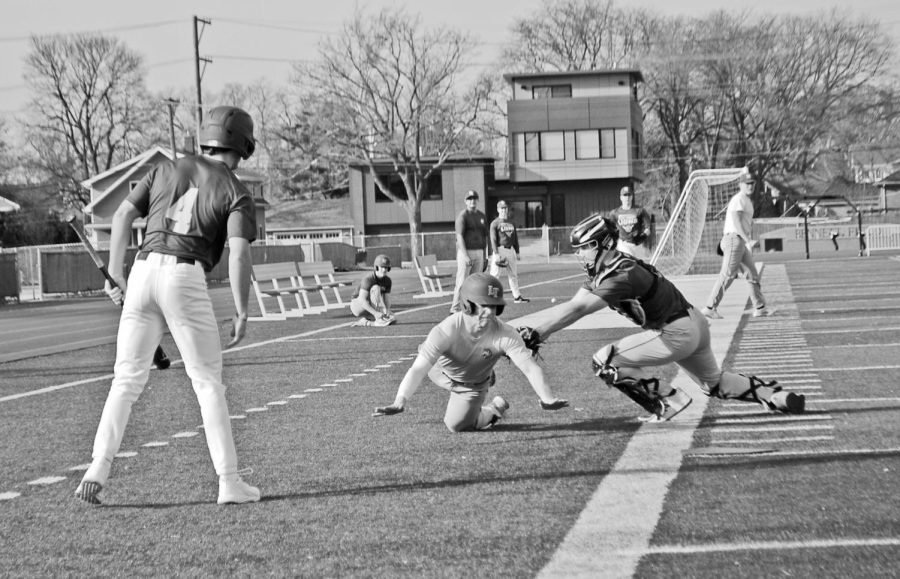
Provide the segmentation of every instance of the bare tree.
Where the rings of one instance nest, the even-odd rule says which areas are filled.
[[[164,109],[155,110],[150,106],[143,80],[142,58],[115,39],[98,35],[79,34],[66,36],[32,37],[31,50],[26,59],[26,81],[32,93],[30,108],[32,117],[27,126],[29,143],[36,149],[44,169],[50,172],[58,181],[67,205],[87,202],[86,194],[79,185],[80,181],[108,169],[140,151],[146,145],[145,130],[155,114],[161,114]]]
[[[603,68],[617,68],[630,65],[633,61],[635,47],[639,42],[633,20],[637,12],[622,11],[615,8],[612,0],[545,0],[542,6],[530,17],[516,19],[511,28],[513,41],[504,51],[503,60],[508,64],[524,68],[525,72],[588,70]]]
[[[386,9],[371,16],[359,10],[337,35],[320,44],[320,62],[308,65],[297,65],[295,82],[302,90],[307,104],[317,103],[314,122],[329,125],[328,135],[333,144],[366,163],[379,191],[406,210],[409,222],[413,255],[420,254],[418,234],[421,228],[421,204],[426,195],[429,178],[437,174],[448,158],[470,144],[465,137],[484,109],[487,93],[486,85],[477,83],[467,94],[461,96],[455,90],[461,74],[466,68],[472,40],[465,34],[444,28],[425,30],[418,16],[411,16],[401,9]],[[386,160],[404,185],[404,198],[392,192],[386,179],[376,171],[376,165]]]

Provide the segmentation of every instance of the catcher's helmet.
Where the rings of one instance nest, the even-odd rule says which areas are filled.
[[[200,146],[234,150],[244,159],[249,158],[255,150],[254,127],[253,120],[247,112],[237,107],[229,106],[221,106],[211,109],[203,119],[200,131]]]
[[[390,270],[391,268],[391,263],[390,258],[384,254],[380,254],[375,257],[373,265],[376,267],[381,267]]]
[[[495,306],[497,316],[501,315],[505,307],[504,292],[503,286],[499,279],[486,273],[475,273],[466,278],[460,289],[460,301],[466,314],[474,314],[475,310],[474,305],[489,306]]]
[[[570,243],[576,249],[585,247],[598,249],[593,263],[584,263],[583,266],[589,275],[596,275],[598,271],[596,267],[602,260],[606,253],[616,247],[618,236],[617,228],[613,221],[598,214],[594,214],[579,222],[572,230],[570,236]]]

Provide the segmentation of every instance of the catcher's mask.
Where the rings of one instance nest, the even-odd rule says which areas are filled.
[[[486,273],[475,273],[466,278],[460,290],[460,302],[464,313],[468,315],[474,315],[476,309],[474,305],[489,306],[495,306],[497,316],[501,315],[505,307],[504,292],[503,286],[499,279]]]
[[[615,223],[599,214],[594,214],[584,219],[573,228],[570,235],[570,243],[576,251],[576,255],[588,275],[592,277],[598,274],[602,268],[602,264],[608,252],[616,247],[618,235]],[[589,250],[595,250],[592,255]]]
[[[212,109],[204,116],[200,131],[200,146],[234,150],[244,159],[249,158],[255,150],[254,127],[253,120],[247,112],[237,107],[229,106],[220,106]]]

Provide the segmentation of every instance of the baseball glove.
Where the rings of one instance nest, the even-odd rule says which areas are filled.
[[[498,255],[495,259],[495,265],[498,267],[502,267],[504,268],[508,266],[508,259],[504,257]]]
[[[543,340],[539,333],[531,327],[524,326],[517,329],[525,344],[528,349],[531,350],[533,356],[538,356],[540,347],[543,342]]]

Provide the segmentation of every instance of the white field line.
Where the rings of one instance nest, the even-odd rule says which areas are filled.
[[[647,552],[652,535],[660,516],[669,487],[679,472],[683,459],[683,452],[690,448],[695,433],[709,400],[683,371],[679,370],[671,385],[686,390],[693,398],[693,402],[672,422],[643,424],[634,435],[610,473],[604,477],[577,520],[544,568],[536,575],[540,579],[560,579],[633,576],[641,557]],[[713,349],[718,362],[723,362],[742,316],[731,315],[711,326]],[[719,308],[742,311],[748,296],[746,288],[737,291],[734,287]],[[647,471],[647,464],[653,464],[651,471]]]
[[[867,371],[872,370],[891,370],[900,369],[900,365],[880,365],[878,366],[865,366],[849,367],[851,366],[843,367],[817,368],[817,371],[824,372]]]
[[[779,415],[777,416],[772,416],[752,418],[727,418],[715,420],[715,425],[726,424],[752,424],[775,423],[783,423],[787,421],[814,421],[831,420],[833,416],[827,415]]]
[[[834,425],[790,425],[786,426],[745,427],[716,427],[711,430],[715,434],[745,433],[750,432],[773,432],[796,431],[825,430],[834,430]]]
[[[242,345],[223,351],[223,357],[235,352],[251,349],[264,347],[273,344],[296,341],[301,338],[322,334],[337,329],[350,326],[357,320],[354,320],[293,335]],[[114,374],[105,374],[91,378],[57,385],[7,396],[0,397],[0,403],[11,401],[92,383],[112,380]],[[565,281],[583,276],[583,274],[577,274],[522,286],[523,289]],[[446,306],[447,302],[425,305],[400,312],[396,315],[399,317],[407,314]],[[378,337],[365,335],[362,339],[370,340]],[[183,362],[179,360],[172,360],[173,367]],[[388,339],[395,339],[401,336],[383,336]],[[316,342],[324,339],[331,340],[336,338],[315,338]],[[415,355],[409,357],[400,360],[414,359]],[[417,335],[409,337],[423,337]],[[349,338],[339,338],[345,340]]]
[[[781,443],[798,442],[829,441],[834,440],[835,436],[812,436],[804,437],[799,437],[768,438],[736,439],[712,439],[710,444],[717,445],[727,444],[764,445],[777,442]]]
[[[806,331],[806,334],[811,335],[850,334],[859,334],[861,330],[857,328],[842,329],[822,330],[810,329]],[[875,332],[895,332],[900,331],[900,326],[883,327],[879,327],[867,327],[864,331],[868,334]]]
[[[663,555],[696,554],[723,552],[727,553],[743,551],[766,551],[812,549],[828,549],[858,547],[862,548],[873,547],[889,547],[900,546],[900,538],[889,537],[887,538],[852,538],[799,541],[776,541],[702,544],[690,545],[659,545],[650,547],[644,554]],[[629,556],[633,554],[625,551],[618,553],[623,556]],[[770,453],[765,457],[771,457]]]

